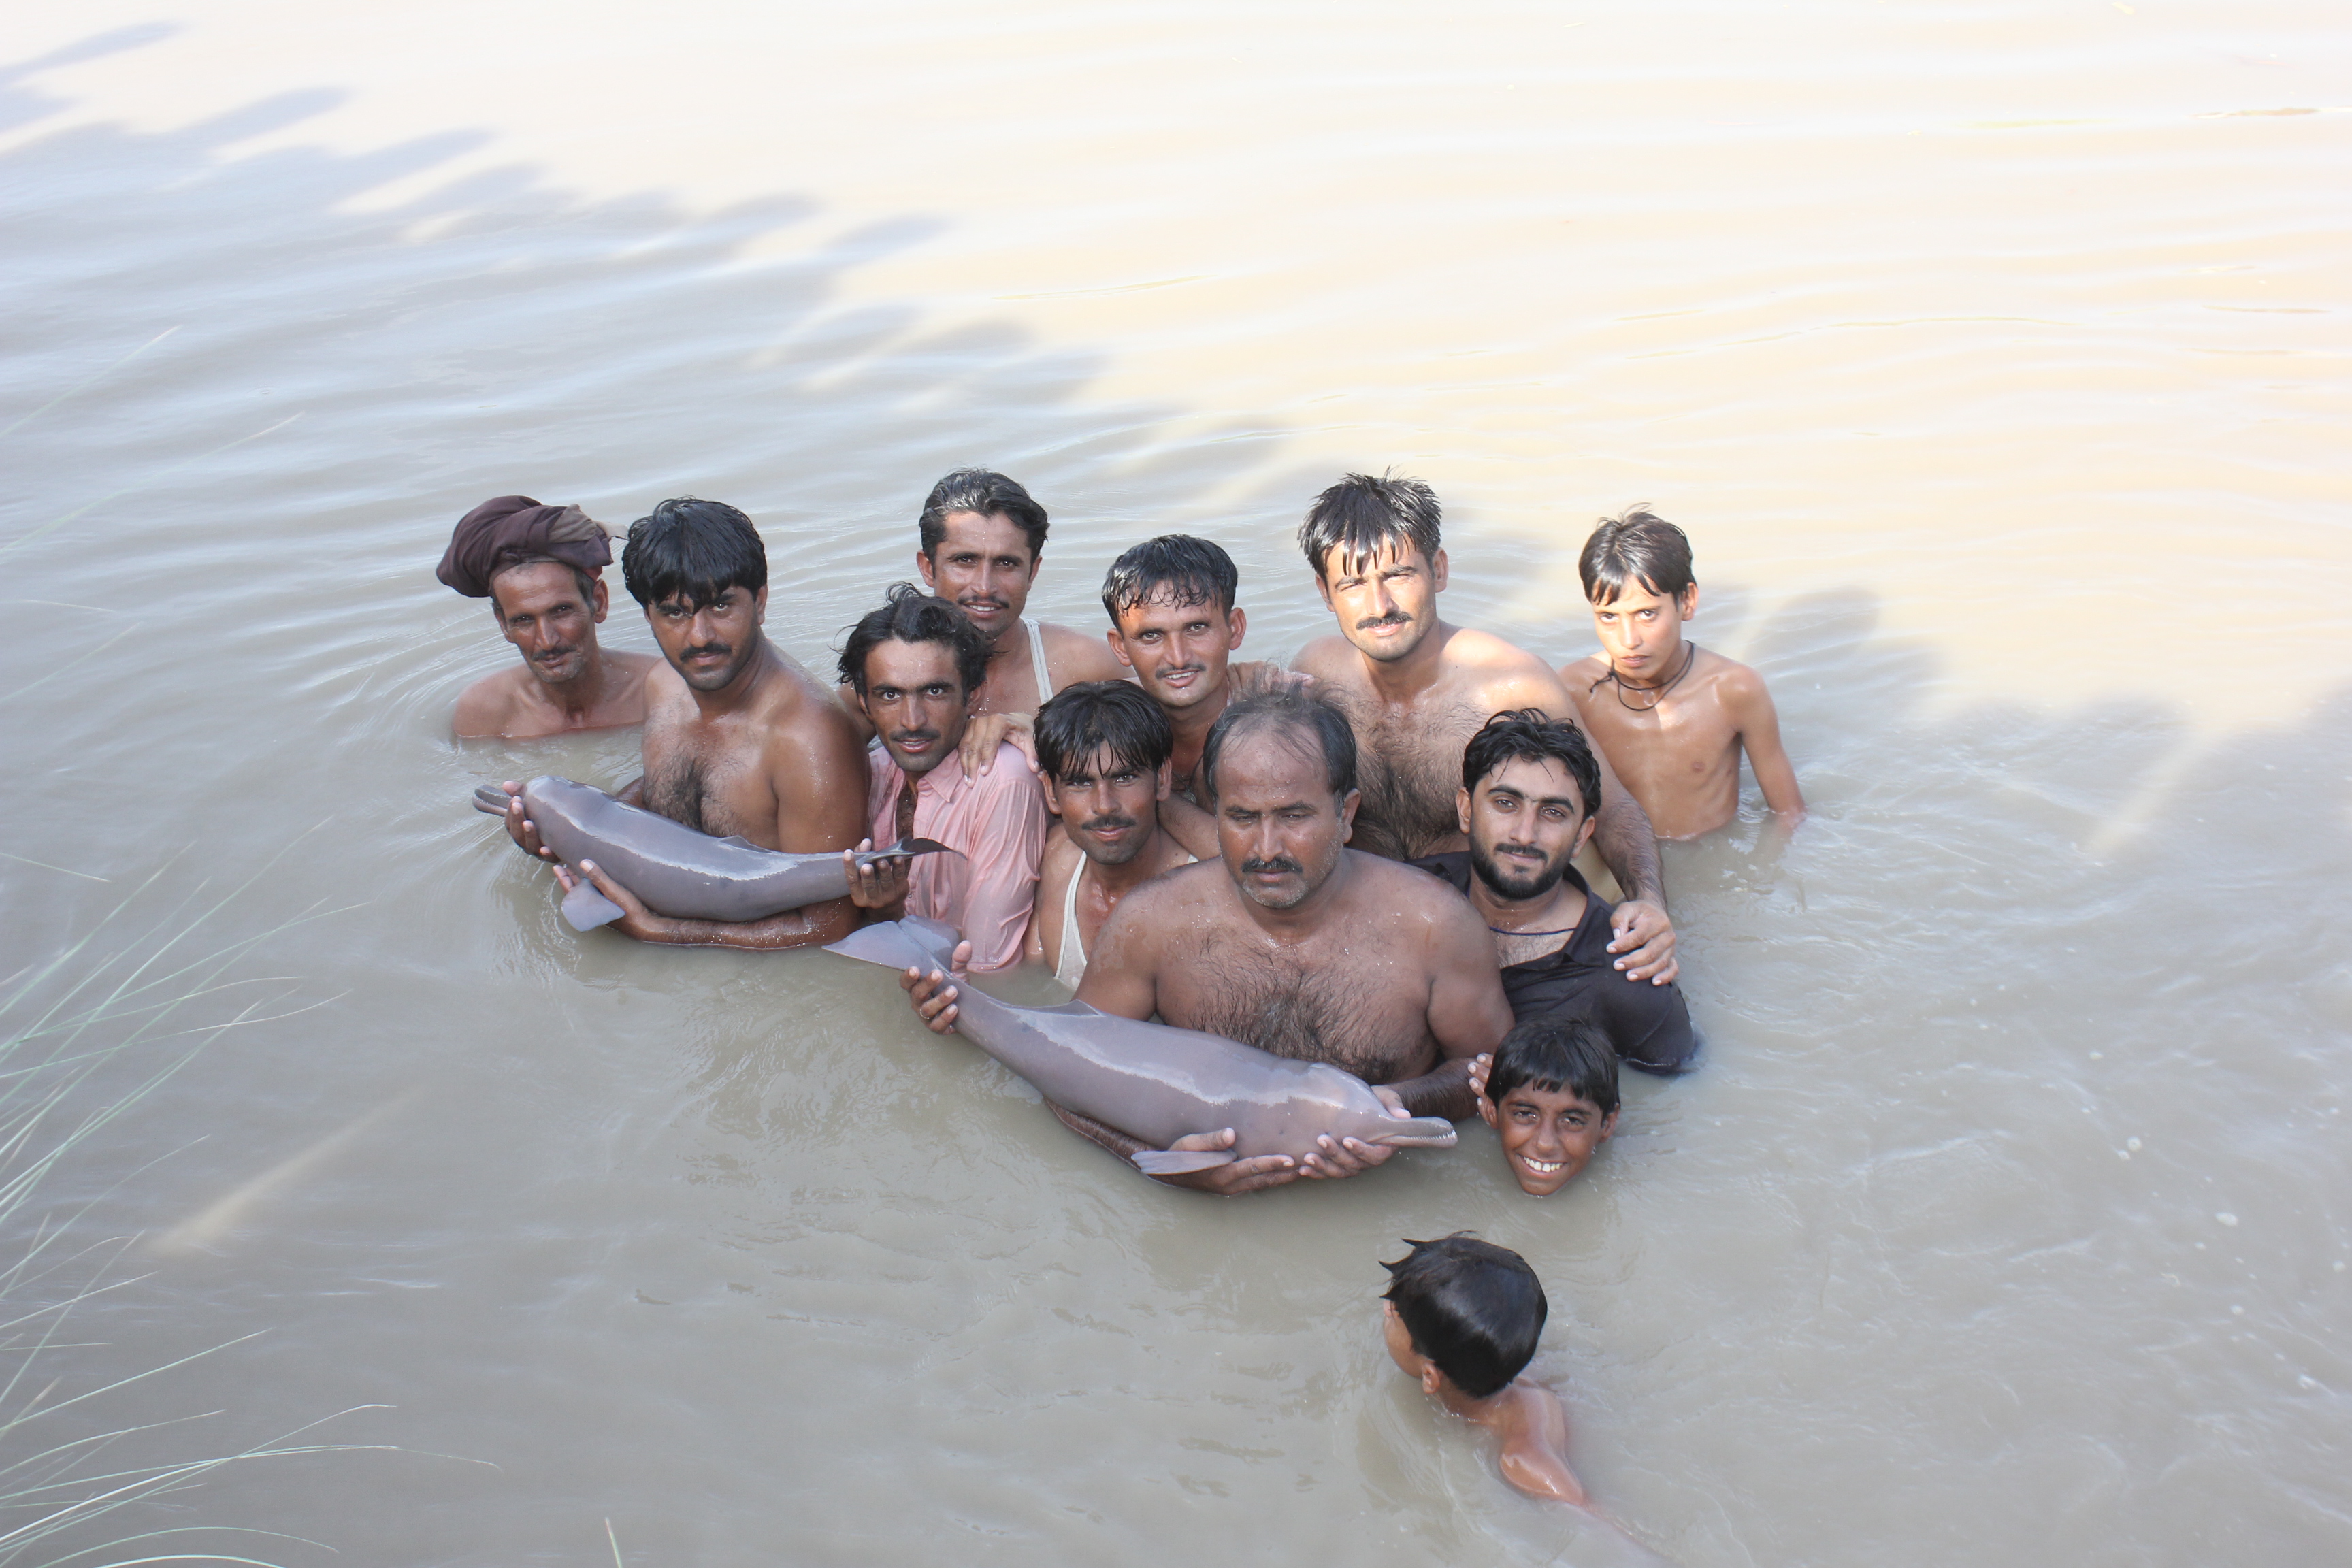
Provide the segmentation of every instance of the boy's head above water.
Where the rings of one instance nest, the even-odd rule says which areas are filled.
[[[1691,546],[1683,530],[1638,504],[1617,518],[1602,519],[1584,547],[1579,561],[1580,574],[1595,618],[1596,631],[1613,669],[1637,679],[1668,678],[1681,645],[1681,623],[1695,615],[1698,604]]]
[[[1620,1102],[1616,1056],[1604,1032],[1587,1020],[1532,1019],[1517,1025],[1497,1046],[1479,1104],[1481,1117],[1496,1131],[1509,1169],[1524,1190],[1534,1196],[1550,1195],[1580,1173],[1600,1145],[1612,1135]]]
[[[1384,1328],[1387,1348],[1399,1367],[1436,1394],[1446,1383],[1471,1399],[1487,1399],[1508,1386],[1532,1358],[1547,1319],[1548,1306],[1540,1281],[1520,1255],[1461,1232],[1436,1241],[1407,1241],[1412,1250],[1401,1261],[1382,1264],[1392,1278],[1385,1298]]]

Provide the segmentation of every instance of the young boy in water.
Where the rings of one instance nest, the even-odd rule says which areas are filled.
[[[1538,1197],[1551,1195],[1578,1175],[1613,1131],[1620,1103],[1617,1058],[1604,1032],[1589,1019],[1538,1017],[1515,1026],[1491,1055],[1475,1058],[1469,1073],[1482,1119],[1496,1131],[1508,1169],[1526,1193]]]
[[[1406,1242],[1413,1249],[1402,1261],[1382,1264],[1392,1278],[1384,1297],[1383,1330],[1387,1349],[1397,1365],[1449,1411],[1496,1434],[1500,1439],[1499,1467],[1505,1480],[1528,1495],[1586,1507],[1588,1496],[1565,1459],[1569,1428],[1560,1402],[1548,1388],[1520,1376],[1537,1347],[1549,1310],[1541,1283],[1519,1254],[1458,1232],[1437,1241]]]
[[[1740,753],[1744,748],[1766,804],[1784,826],[1794,826],[1805,811],[1797,779],[1780,741],[1777,715],[1761,677],[1751,668],[1685,640],[1684,624],[1696,616],[1698,600],[1689,542],[1680,528],[1638,506],[1619,518],[1603,519],[1584,547],[1579,565],[1602,651],[1558,671],[1578,707],[1578,718],[1663,838],[1693,838],[1728,823],[1738,814]]]

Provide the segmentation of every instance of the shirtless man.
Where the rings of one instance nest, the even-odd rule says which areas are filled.
[[[1202,761],[1221,837],[1220,861],[1174,870],[1129,892],[1105,924],[1077,999],[1108,1013],[1223,1035],[1277,1055],[1331,1063],[1365,1079],[1398,1113],[1465,1118],[1475,1109],[1466,1077],[1470,1058],[1493,1048],[1512,1024],[1490,938],[1465,901],[1420,870],[1345,847],[1359,805],[1353,734],[1341,714],[1296,690],[1279,690],[1232,704],[1209,734]],[[1234,1194],[1305,1178],[1345,1178],[1384,1162],[1391,1150],[1328,1138],[1304,1159],[1268,1154],[1159,1181]],[[901,977],[929,1026],[949,1033],[955,1018],[954,988],[940,972]],[[1145,1146],[1130,1135],[1055,1108],[1072,1129],[1124,1158]],[[1175,1141],[1178,1151],[1228,1149],[1234,1134],[1213,1128]]]
[[[457,738],[530,739],[570,731],[639,723],[645,716],[644,678],[656,661],[643,654],[601,650],[596,631],[608,614],[608,592],[600,572],[612,559],[606,531],[575,507],[543,506],[528,497],[505,495],[474,509],[457,524],[437,573],[440,581],[467,597],[488,597],[500,632],[521,654],[523,664],[480,679],[461,695],[452,721]]]
[[[862,740],[823,684],[764,637],[768,563],[761,538],[743,512],[714,500],[667,500],[631,528],[623,557],[624,581],[644,611],[667,663],[648,675],[643,775],[617,796],[715,837],[739,836],[761,847],[797,853],[850,849],[866,836],[868,772]],[[682,920],[656,915],[600,868],[580,868],[625,914],[613,929],[647,942],[761,949],[793,947],[835,941],[856,927],[859,916],[846,897],[744,923]],[[509,833],[525,850],[551,860],[510,781]],[[556,876],[568,891],[572,877],[560,866]]]
[[[1051,967],[1057,981],[1076,991],[1110,912],[1129,892],[1163,872],[1195,862],[1196,855],[1165,831],[1160,813],[1171,792],[1171,727],[1160,707],[1137,686],[1124,681],[1087,682],[1067,688],[1039,710],[1034,731],[1049,804],[1061,819],[1065,833],[1046,842],[1024,956]]]
[[[1650,815],[1661,837],[1692,838],[1729,823],[1738,813],[1740,755],[1744,749],[1767,806],[1783,833],[1801,822],[1805,807],[1793,766],[1781,742],[1776,710],[1762,677],[1749,667],[1686,641],[1682,627],[1697,613],[1698,596],[1689,542],[1680,528],[1638,507],[1620,518],[1602,520],[1580,555],[1580,572],[1603,651],[1559,670],[1584,726]]]
[[[1486,633],[1452,626],[1437,617],[1435,599],[1448,580],[1437,499],[1417,479],[1350,474],[1318,496],[1299,531],[1298,539],[1340,633],[1311,641],[1293,661],[1352,721],[1362,761],[1365,804],[1354,841],[1372,852],[1397,858],[1426,857],[1466,847],[1454,806],[1463,749],[1495,712],[1531,709],[1571,720],[1577,710],[1558,676],[1539,659]],[[1618,966],[1631,978],[1670,982],[1677,971],[1654,836],[1642,808],[1609,772],[1605,760],[1594,847],[1628,897],[1612,914]]]
[[[1162,824],[1198,858],[1217,854],[1216,826],[1203,807],[1205,793],[1199,785],[1198,764],[1208,732],[1231,700],[1286,683],[1304,683],[1274,663],[1229,663],[1246,634],[1246,613],[1236,606],[1238,570],[1225,551],[1213,542],[1191,536],[1165,534],[1130,548],[1115,561],[1105,578],[1101,599],[1113,626],[1106,635],[1112,653],[1166,715],[1172,731],[1171,792],[1161,813]]]

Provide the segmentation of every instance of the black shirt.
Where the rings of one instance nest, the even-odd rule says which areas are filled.
[[[1565,871],[1565,879],[1587,895],[1584,914],[1564,945],[1551,954],[1501,969],[1501,981],[1516,1020],[1563,1016],[1587,1018],[1601,1026],[1624,1064],[1657,1073],[1678,1073],[1693,1068],[1699,1045],[1679,987],[1629,981],[1612,966],[1611,906],[1594,895],[1573,865]],[[1473,871],[1467,850],[1416,859],[1411,863],[1441,878],[1466,895]]]

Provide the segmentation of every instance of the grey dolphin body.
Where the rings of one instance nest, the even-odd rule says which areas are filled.
[[[1451,1147],[1456,1129],[1444,1118],[1397,1119],[1362,1080],[1334,1066],[1281,1058],[1218,1036],[1120,1017],[1076,1001],[1049,1008],[1013,1005],[964,984],[958,987],[956,1029],[1064,1107],[1159,1145],[1131,1157],[1147,1174],[1176,1174],[1265,1154],[1306,1155],[1322,1134],[1399,1147]],[[826,950],[898,970],[947,968],[956,934],[934,922],[912,919],[866,926]],[[1236,1142],[1230,1151],[1172,1153],[1167,1147],[1179,1137],[1233,1127]]]
[[[590,858],[657,913],[674,918],[740,922],[842,897],[848,891],[841,853],[793,854],[762,849],[739,837],[717,838],[653,813],[624,804],[600,790],[551,775],[528,782],[521,796],[544,844],[568,867]],[[566,919],[583,932],[622,917],[624,911],[583,878],[562,905]],[[911,838],[893,847],[856,853],[857,864],[954,850],[929,839]],[[495,785],[484,785],[474,792],[477,809],[504,816],[509,797]]]

